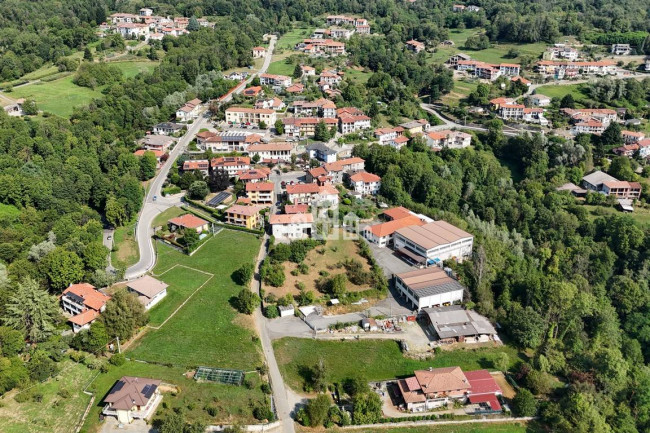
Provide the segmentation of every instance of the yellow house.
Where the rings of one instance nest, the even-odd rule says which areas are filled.
[[[261,224],[260,206],[254,206],[234,205],[226,210],[226,223],[239,226],[249,229],[256,229],[260,228]]]

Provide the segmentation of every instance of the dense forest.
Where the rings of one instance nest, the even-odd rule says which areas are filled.
[[[561,35],[577,35],[594,41],[613,31],[620,42],[650,30],[648,3],[640,0],[554,1],[526,2],[487,0],[478,2],[480,13],[452,13],[452,2],[381,0],[199,0],[195,2],[134,2],[127,4],[89,0],[24,2],[12,0],[0,3],[0,78],[14,80],[48,62],[55,63],[96,39],[93,28],[114,11],[131,12],[148,5],[162,15],[208,16],[218,22],[215,30],[201,29],[179,38],[165,38],[156,48],[165,51],[162,62],[153,72],[122,80],[103,68],[83,67],[74,79],[91,87],[101,72],[106,79],[102,97],[74,113],[69,121],[55,117],[22,120],[0,115],[0,323],[0,392],[54,375],[63,350],[69,346],[95,352],[113,335],[129,336],[129,331],[143,323],[144,317],[121,314],[134,308],[126,298],[113,300],[106,320],[75,340],[60,338],[58,331],[64,326],[54,299],[69,283],[86,280],[100,286],[110,280],[104,271],[107,253],[101,242],[102,226],[123,224],[139,212],[143,195],[142,182],[152,174],[133,154],[134,142],[153,124],[168,119],[180,104],[195,97],[207,99],[221,95],[232,85],[215,72],[251,63],[250,49],[261,42],[263,33],[287,31],[293,21],[322,23],[318,16],[329,12],[362,15],[372,20],[373,32],[384,35],[350,41],[350,61],[374,72],[366,85],[344,84],[341,102],[362,107],[374,116],[378,101],[385,102],[391,119],[419,114],[417,95],[440,95],[453,87],[450,74],[427,66],[422,57],[405,54],[398,44],[412,38],[436,42],[447,38],[449,28],[484,28],[489,39],[522,42],[551,41]],[[650,292],[647,284],[650,265],[650,234],[627,215],[594,217],[566,193],[555,192],[556,185],[578,179],[593,166],[630,173],[619,159],[606,166],[599,160],[603,147],[615,144],[579,137],[575,143],[535,136],[505,139],[498,121],[491,123],[489,133],[476,137],[474,150],[430,152],[419,139],[399,153],[390,147],[358,146],[354,152],[367,160],[367,169],[383,177],[382,194],[389,202],[452,221],[470,230],[477,237],[473,260],[454,268],[471,290],[474,307],[503,325],[515,345],[534,350],[532,361],[520,364],[517,380],[541,398],[540,415],[551,432],[635,432],[650,431]],[[615,89],[601,82],[592,88],[593,98],[637,99],[639,89]],[[558,386],[554,375],[569,386]],[[25,340],[40,345],[25,347]]]

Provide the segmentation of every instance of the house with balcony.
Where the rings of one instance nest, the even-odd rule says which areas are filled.
[[[271,205],[274,201],[274,188],[275,186],[273,182],[257,182],[253,183],[249,182],[245,186],[246,193],[248,198],[252,204],[259,205]]]
[[[85,329],[89,329],[91,325],[105,309],[110,296],[104,294],[88,283],[80,283],[76,284],[71,284],[62,294],[60,298],[61,306],[65,313],[71,316],[68,320],[72,325],[73,332],[76,333]]]
[[[103,401],[105,405],[102,411],[103,415],[116,417],[119,423],[125,424],[129,424],[136,420],[149,420],[155,412],[157,407],[162,400],[162,395],[159,388],[162,382],[161,380],[140,377],[122,376],[115,384],[106,396]]]
[[[256,205],[246,206],[237,204],[232,206],[225,211],[226,219],[226,223],[229,224],[242,227],[253,230],[261,228],[263,224],[263,219],[260,213],[261,207]]]
[[[364,195],[376,195],[379,191],[381,187],[381,177],[374,174],[364,171],[360,171],[350,175],[348,178],[348,182],[353,190],[358,193]]]
[[[269,216],[269,224],[271,227],[271,232],[276,239],[281,241],[286,240],[290,241],[300,239],[306,239],[312,237],[314,218],[311,213],[296,213],[294,214],[277,214]]]

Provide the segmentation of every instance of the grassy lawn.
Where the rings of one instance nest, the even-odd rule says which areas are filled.
[[[86,433],[97,432],[101,425],[99,417],[102,407],[101,401],[119,378],[126,375],[160,379],[167,383],[177,386],[180,391],[175,396],[168,392],[163,393],[163,401],[168,405],[167,410],[160,404],[154,418],[161,417],[175,408],[182,408],[186,419],[191,422],[200,420],[208,424],[226,423],[235,421],[244,422],[254,422],[251,405],[263,401],[264,396],[257,385],[253,390],[243,386],[226,385],[209,383],[199,383],[184,376],[186,369],[133,362],[127,362],[119,367],[111,366],[108,372],[98,376],[90,386],[88,390],[96,392],[96,401],[91,410],[81,431]],[[209,406],[217,408],[217,414],[213,417],[204,409]],[[256,374],[254,382],[259,383],[259,378]]]
[[[504,352],[509,355],[511,366],[520,360],[517,350],[509,346],[489,347],[472,349],[444,350],[432,360],[422,361],[405,358],[402,354],[396,341],[380,340],[336,341],[325,341],[290,338],[284,338],[273,342],[276,357],[282,373],[289,386],[297,391],[302,389],[309,371],[321,358],[324,362],[328,373],[328,382],[339,382],[347,378],[360,375],[368,381],[383,380],[411,375],[414,370],[435,367],[459,366],[464,370],[493,369],[492,361],[497,353]]]
[[[622,212],[613,207],[590,205],[582,205],[588,210],[592,219],[594,219],[602,216],[617,215],[621,215]],[[626,214],[632,218],[643,228],[650,228],[650,209],[643,208],[636,206],[634,212]]]
[[[15,99],[22,98],[30,98],[35,100],[39,109],[63,117],[68,117],[73,113],[73,108],[89,104],[93,98],[100,98],[103,96],[99,90],[93,90],[89,88],[77,86],[72,82],[73,76],[68,76],[60,79],[45,83],[37,83],[17,88],[15,88],[11,94],[11,98]]]
[[[461,100],[465,98],[472,92],[476,89],[478,85],[478,81],[466,82],[468,81],[454,81],[454,86],[453,90],[449,94],[445,95],[441,98],[441,102],[447,105],[452,106],[457,106]]]
[[[541,86],[536,89],[536,93],[541,94],[548,96],[552,98],[561,98],[568,94],[572,94],[573,98],[577,101],[580,101],[587,98],[587,97],[583,91],[585,88],[585,84],[571,84],[569,85],[547,85]]]
[[[294,48],[297,43],[310,37],[315,27],[307,27],[301,26],[290,31],[281,36],[276,43],[273,56],[273,60],[276,61],[282,60],[290,55],[295,53]],[[271,68],[268,73],[272,73]],[[272,67],[273,63],[269,66]]]
[[[353,430],[357,433],[535,433],[544,431],[540,425],[534,422],[528,423],[523,422],[509,423],[489,423],[489,424],[477,422],[473,423],[454,425],[444,425],[436,426],[430,425],[418,427],[401,427],[387,428],[365,429]],[[335,429],[330,430],[335,433],[345,431],[346,430]]]
[[[362,70],[349,68],[345,72],[345,77],[350,79],[355,82],[359,84],[366,84],[371,76],[372,76],[372,72],[366,72]]]
[[[158,67],[159,62],[149,61],[133,61],[121,62],[117,61],[110,64],[117,67],[122,71],[125,78],[130,78],[135,76],[141,72],[151,72],[157,65]]]
[[[137,242],[134,237],[134,233],[136,222],[134,221],[116,229],[113,236],[114,240],[114,245],[116,250],[111,252],[111,265],[116,268],[123,267],[128,267],[138,262],[139,258],[139,251]]]
[[[81,391],[95,372],[82,365],[66,361],[61,364],[62,370],[58,376],[36,386],[27,392],[37,392],[42,394],[43,398],[41,402],[35,402],[31,400],[21,403],[16,402],[13,397],[17,392],[11,392],[0,399],[0,430],[5,433],[41,432],[46,433],[67,433],[72,432],[75,425],[81,418],[91,397]],[[63,392],[70,392],[66,397]]]
[[[284,75],[288,76],[292,76],[296,65],[290,64],[286,64],[284,60],[280,60],[270,63],[268,68],[267,73],[272,74]]]
[[[179,207],[174,206],[158,214],[154,219],[152,223],[152,227],[162,226],[166,225],[168,220],[187,213],[187,212]]]
[[[223,229],[191,257],[163,245],[158,245],[158,262],[153,274],[159,275],[168,270],[161,278],[177,287],[176,302],[206,280],[205,275],[179,266],[170,270],[175,265],[183,265],[214,274],[213,278],[200,290],[159,330],[150,330],[129,349],[128,356],[143,360],[174,364],[181,366],[193,366],[202,365],[249,370],[261,365],[261,357],[251,316],[239,315],[228,302],[242,289],[231,278],[231,274],[244,263],[253,262],[259,250],[260,242],[255,235]],[[159,321],[162,315],[153,310],[152,317]],[[233,254],[233,246],[237,246],[237,254]],[[172,309],[161,304],[162,309]]]

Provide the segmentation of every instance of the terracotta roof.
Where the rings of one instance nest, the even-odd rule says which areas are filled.
[[[278,214],[270,215],[269,220],[269,224],[273,225],[276,224],[285,224],[308,223],[313,223],[314,219],[312,213],[298,213],[294,214]]]
[[[197,170],[208,169],[209,167],[209,161],[207,160],[188,160],[183,163],[183,169],[184,171],[193,170]]]
[[[83,300],[84,305],[88,308],[99,311],[111,297],[99,291],[92,285],[88,283],[71,284],[67,289],[65,289],[62,295],[72,294],[84,299]]]
[[[180,216],[171,219],[167,222],[180,227],[196,229],[205,225],[208,224],[208,221],[202,219],[190,213]]]
[[[414,372],[417,379],[423,392],[428,393],[440,393],[453,392],[467,390],[470,388],[469,382],[465,375],[459,367],[447,367],[445,368],[437,368],[429,370],[417,370]]]
[[[246,184],[246,191],[249,192],[261,191],[264,192],[272,192],[274,189],[274,183],[270,182],[260,182],[252,183],[250,182]]]
[[[153,153],[156,158],[158,158],[162,157],[165,153],[164,151],[160,150],[153,150],[139,149],[134,152],[135,157],[136,156],[143,156],[146,152],[150,152]]]
[[[349,165],[363,163],[366,161],[359,157],[352,157],[350,158],[342,159],[331,163],[327,163],[323,166],[328,172],[335,171],[343,171],[344,167]]]
[[[95,320],[99,316],[99,312],[92,309],[88,309],[68,319],[70,323],[71,322],[79,326],[83,326]]]
[[[319,186],[313,182],[308,184],[301,184],[287,185],[286,190],[287,194],[315,194],[319,192]]]
[[[502,391],[492,375],[486,370],[477,370],[465,372],[465,376],[470,383],[472,395],[501,393]]]
[[[338,195],[339,193],[337,189],[333,186],[328,184],[322,186],[321,187],[320,185],[318,193],[321,195]]]
[[[412,215],[408,209],[404,207],[400,206],[394,208],[388,209],[382,212],[382,214],[391,219],[394,220],[407,217]]]
[[[379,182],[382,178],[374,174],[363,171],[354,174],[350,176],[350,180],[353,182],[362,182],[364,183]]]
[[[154,297],[169,286],[163,282],[156,279],[148,275],[145,275],[137,279],[129,282],[127,282],[127,287],[131,289],[141,295],[149,299]]]
[[[129,410],[136,406],[146,406],[149,401],[161,382],[160,380],[136,377],[124,376],[114,385],[103,401],[106,403],[111,403],[112,408],[120,410]]]
[[[269,109],[257,109],[253,108],[237,107],[231,107],[227,109],[226,108],[226,112],[250,113],[269,114],[273,114],[275,110]]]
[[[294,205],[285,205],[284,210],[286,214],[293,214],[304,213],[308,212],[309,208],[309,205],[305,204],[298,204]]]
[[[262,143],[250,145],[247,150],[248,153],[254,152],[275,151],[291,151],[294,147],[292,143],[286,142],[271,142],[269,143]]]
[[[234,205],[226,210],[226,213],[231,214],[235,214],[247,216],[252,216],[258,213],[261,207],[255,206]]]
[[[250,157],[220,157],[218,158],[213,158],[210,163],[212,167],[228,166],[249,165],[250,163]]]
[[[269,177],[269,172],[260,168],[248,170],[240,170],[236,175],[242,180],[265,179]]]
[[[366,230],[370,231],[374,235],[379,238],[392,235],[396,231],[401,228],[414,225],[420,226],[424,224],[419,218],[413,215],[409,215],[409,216],[374,225],[366,228]]]
[[[314,178],[318,178],[318,177],[327,175],[328,172],[325,167],[321,166],[310,169],[308,172]]]

